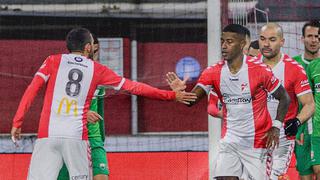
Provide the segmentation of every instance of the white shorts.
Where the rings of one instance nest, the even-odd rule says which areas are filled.
[[[247,180],[269,180],[269,176],[271,171],[271,153],[267,149],[261,148],[254,148],[242,147],[238,144],[234,144],[220,141],[217,159],[215,163],[213,173],[215,178],[223,176],[235,176]]]
[[[91,156],[90,149],[88,142],[84,140],[71,139],[63,138],[42,138],[36,140],[35,146],[32,155],[29,169],[28,174],[28,180],[56,180],[58,176],[60,170],[64,161],[68,169],[70,178],[70,179],[85,180],[92,180]]]
[[[280,138],[279,147],[275,149],[274,150],[272,156],[272,168],[271,175],[270,179],[274,180],[278,180],[278,176],[280,176],[286,174],[289,166],[294,148],[295,140],[288,140],[285,135],[281,133]]]

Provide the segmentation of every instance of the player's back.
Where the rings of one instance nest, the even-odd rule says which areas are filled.
[[[48,57],[45,62],[36,74],[48,79],[45,98],[39,126],[39,138],[46,137],[58,137],[80,139],[87,139],[86,116],[83,115],[88,111],[90,101],[93,93],[91,89],[96,89],[91,87],[95,85],[92,82],[94,75],[94,62],[86,57],[74,54],[61,54],[57,55],[53,55]]]

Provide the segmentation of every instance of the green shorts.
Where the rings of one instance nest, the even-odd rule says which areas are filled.
[[[106,156],[106,152],[104,148],[104,144],[101,139],[102,138],[89,138],[89,142],[91,147],[91,155],[93,171],[93,176],[95,176],[101,174],[105,175],[109,175],[109,170]],[[59,175],[57,180],[69,180],[69,174],[65,164],[64,164],[60,171]]]
[[[308,133],[306,123],[299,127],[298,132],[296,136],[296,139],[299,139],[301,133],[304,133],[304,143],[303,145],[295,144],[295,148],[294,150],[296,158],[296,168],[299,173],[299,175],[303,176],[312,174],[313,172],[311,161],[311,135]]]
[[[109,175],[109,169],[106,156],[106,152],[104,148],[104,142],[99,138],[89,138],[89,140],[91,148],[91,153],[93,172],[93,176],[100,174]]]
[[[320,137],[316,137],[312,136],[311,139],[311,165],[320,165]]]

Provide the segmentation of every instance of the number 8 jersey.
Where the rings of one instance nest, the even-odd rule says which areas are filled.
[[[94,92],[98,85],[109,86],[116,90],[123,89],[133,94],[142,95],[163,100],[171,100],[175,99],[175,93],[171,91],[166,91],[157,89],[142,83],[133,82],[118,75],[108,68],[83,56],[72,54],[53,55],[48,57],[39,69],[31,83],[27,89],[21,101],[18,109],[13,121],[13,126],[17,128],[21,127],[23,121],[23,117],[28,109],[32,101],[41,87],[47,82],[47,87],[39,125],[38,138],[53,137],[79,139],[88,139],[87,120],[86,115],[90,105]]]

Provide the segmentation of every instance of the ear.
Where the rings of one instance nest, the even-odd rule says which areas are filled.
[[[285,42],[285,39],[283,37],[280,41],[280,47],[284,47],[283,46]]]
[[[301,40],[300,38],[302,44],[304,44],[304,38],[305,40],[304,36],[301,36]]]
[[[87,43],[84,48],[85,53],[86,52],[90,52],[91,50],[91,44],[89,43]]]

